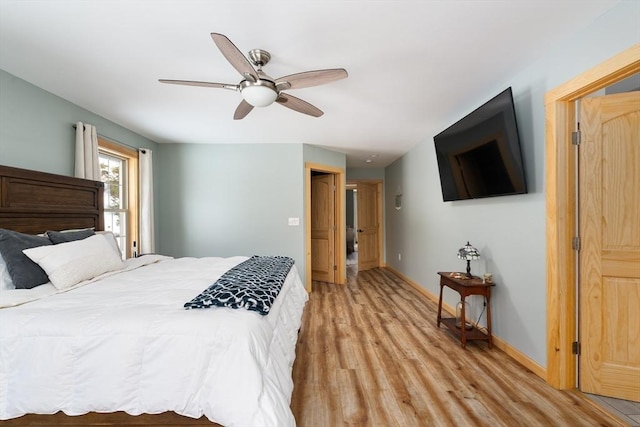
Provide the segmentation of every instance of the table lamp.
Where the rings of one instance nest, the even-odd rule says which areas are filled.
[[[480,258],[480,254],[476,248],[470,245],[469,240],[466,245],[458,250],[458,258],[461,259],[466,260],[467,264],[466,269],[466,274],[467,278],[472,278],[470,267],[470,260],[476,260]]]

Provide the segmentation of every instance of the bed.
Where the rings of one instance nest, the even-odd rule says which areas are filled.
[[[8,167],[0,165],[0,227],[7,236],[13,232],[33,235],[53,231],[49,237],[64,238],[60,243],[30,248],[23,251],[48,274],[48,282],[26,289],[4,289],[0,291],[0,383],[0,420],[12,419],[27,414],[51,414],[61,411],[70,416],[92,412],[99,413],[157,414],[171,411],[187,417],[198,418],[204,415],[211,421],[226,426],[295,426],[295,421],[289,406],[293,387],[291,373],[303,309],[308,297],[295,266],[282,275],[281,289],[266,311],[225,306],[186,310],[184,305],[219,279],[223,279],[256,257],[236,257],[174,258],[151,254],[117,263],[107,252],[111,243],[109,233],[102,233],[102,183]],[[88,232],[89,236],[67,241],[68,236]],[[97,255],[105,262],[93,262]],[[115,267],[103,267],[113,261]],[[73,230],[66,234],[54,231]]]

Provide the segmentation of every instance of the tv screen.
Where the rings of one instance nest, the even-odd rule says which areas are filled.
[[[505,90],[457,122],[434,137],[434,141],[443,197],[444,202],[450,201],[527,193],[524,169],[511,87]]]

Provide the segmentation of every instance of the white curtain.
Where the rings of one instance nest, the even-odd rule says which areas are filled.
[[[75,161],[75,177],[99,181],[101,180],[98,158],[98,148],[97,131],[95,126],[80,122],[76,122],[76,138]]]
[[[140,254],[151,253],[155,253],[153,197],[152,151],[148,149],[140,149],[139,154],[140,203],[140,240],[138,250]]]

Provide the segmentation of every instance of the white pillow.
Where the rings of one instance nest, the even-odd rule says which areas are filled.
[[[109,231],[97,231],[96,234],[100,234],[105,236],[107,240],[110,244],[119,257],[123,257],[122,252],[119,246],[119,244],[113,232]]]
[[[9,290],[15,289],[5,261],[0,253],[0,291]]]
[[[122,257],[122,252],[119,246],[117,239],[112,231],[95,231],[95,235],[96,234],[102,234],[106,236],[108,241],[116,252],[117,252],[118,256]],[[77,229],[68,229],[60,231],[61,233],[74,232],[89,230],[94,231],[96,229],[93,227],[89,228]],[[41,236],[46,237],[46,233]]]
[[[59,290],[65,289],[104,273],[124,268],[124,264],[104,235],[97,234],[86,239],[53,245],[33,248],[23,250],[23,253],[40,266],[47,274],[52,284]]]

